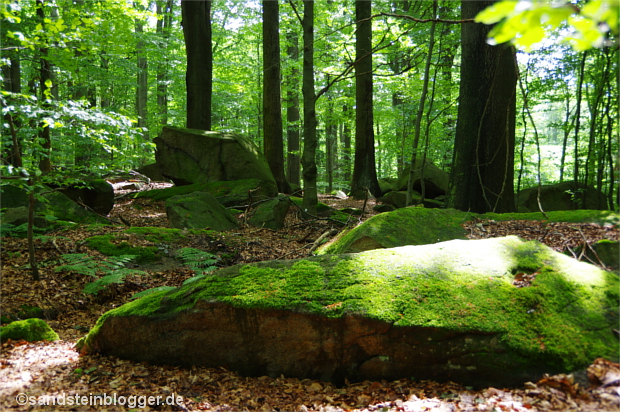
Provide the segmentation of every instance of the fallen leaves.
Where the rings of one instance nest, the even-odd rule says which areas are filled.
[[[50,343],[5,342],[0,355],[0,407],[4,410],[77,410],[71,407],[17,406],[16,397],[21,391],[31,396],[56,395],[110,395],[142,397],[156,395],[181,397],[182,402],[170,407],[145,405],[140,411],[170,410],[185,411],[323,411],[441,412],[478,411],[494,412],[555,411],[620,411],[620,365],[602,359],[595,361],[579,379],[570,375],[546,376],[536,383],[528,382],[523,388],[474,390],[450,382],[442,383],[404,379],[393,381],[347,383],[339,386],[324,382],[283,377],[242,377],[223,368],[182,368],[152,365],[99,356],[80,356],[73,348],[76,340],[84,335],[101,314],[128,301],[135,292],[161,285],[177,286],[194,273],[172,265],[149,269],[150,276],[128,278],[125,285],[114,285],[114,292],[102,297],[85,296],[81,290],[91,279],[73,274],[55,273],[53,269],[60,254],[86,249],[84,238],[94,234],[79,229],[66,231],[53,243],[37,240],[37,258],[41,265],[43,280],[37,283],[30,280],[26,266],[28,258],[24,239],[2,239],[3,313],[15,311],[23,304],[38,306],[57,317],[48,322],[64,340]],[[287,219],[287,227],[280,231],[243,227],[225,235],[217,242],[187,237],[183,246],[205,249],[212,247],[228,252],[229,245],[235,244],[234,263],[307,256],[314,242],[331,227],[328,221],[301,221],[292,210]],[[561,223],[477,221],[465,226],[473,238],[513,235],[540,240],[558,250],[574,250],[583,243],[603,239],[618,239],[618,231],[595,225],[582,225]],[[133,226],[152,226],[167,227],[163,203],[143,200],[118,202],[110,216],[118,221],[121,216]],[[364,201],[325,199],[335,207],[349,206],[361,208]],[[515,276],[515,286],[526,287],[537,273],[521,273]],[[131,409],[128,405],[110,407],[99,406],[86,409],[96,411],[125,411]],[[111,227],[97,229],[100,234],[120,229]],[[368,202],[365,216],[372,214],[371,207],[374,203]],[[325,307],[336,310],[340,302]]]

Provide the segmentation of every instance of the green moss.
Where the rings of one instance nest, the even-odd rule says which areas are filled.
[[[113,242],[118,238],[118,234],[105,234],[91,237],[87,239],[87,243],[90,248],[97,250],[107,256],[136,255],[136,261],[141,263],[156,260],[160,257],[157,247],[153,246],[149,246],[135,247],[125,241],[121,241],[117,243]]]
[[[141,263],[153,261],[160,259],[161,255],[157,246],[132,246],[132,243],[139,243],[145,241],[155,244],[166,243],[171,244],[179,241],[189,236],[203,236],[210,237],[216,232],[208,230],[186,230],[165,228],[143,227],[135,227],[111,234],[93,236],[87,239],[88,246],[108,256],[136,255],[137,262]]]
[[[7,339],[18,340],[25,340],[31,342],[43,340],[54,341],[59,339],[58,335],[44,320],[36,318],[32,318],[30,319],[16,321],[0,328],[0,339],[5,342]]]
[[[181,288],[148,296],[107,313],[98,321],[99,326],[107,316],[148,315],[155,318],[170,316],[178,311],[191,310],[199,301],[228,303],[236,307],[285,309],[336,318],[348,313],[357,313],[398,326],[418,326],[496,334],[503,344],[524,356],[534,358],[567,370],[583,367],[597,357],[617,358],[618,342],[610,328],[618,322],[619,286],[618,276],[560,254],[537,242],[525,242],[515,237],[472,241],[454,241],[440,244],[377,250],[356,254],[320,256],[296,261],[271,261],[222,269],[212,276]],[[524,270],[537,274],[532,286],[519,288],[513,286],[514,274]]]
[[[316,254],[333,254],[362,251],[371,249],[396,247],[406,245],[420,245],[455,239],[466,239],[466,230],[460,225],[465,221],[474,217],[474,215],[452,209],[403,208],[391,212],[378,214],[369,219],[361,225],[340,234],[330,242],[318,250]]]

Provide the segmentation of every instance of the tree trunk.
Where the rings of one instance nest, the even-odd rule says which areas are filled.
[[[372,5],[371,1],[361,0],[356,0],[356,23],[357,27],[356,38],[356,59],[355,63],[356,83],[356,124],[354,165],[351,192],[353,196],[364,198],[367,190],[375,197],[382,195],[377,179],[375,163],[375,155],[373,121],[373,83],[372,60],[372,27],[371,18]]]
[[[263,105],[264,153],[277,184],[280,192],[290,193],[290,188],[284,173],[284,155],[281,98],[280,46],[279,41],[279,1],[265,0],[263,5]]]
[[[461,33],[462,51],[460,93],[453,162],[453,174],[449,195],[449,206],[461,210],[479,213],[492,212],[511,212],[515,210],[513,183],[514,167],[515,124],[516,61],[513,49],[504,45],[491,46],[486,43],[486,38],[491,27],[477,23],[467,23],[462,26]],[[494,2],[463,0],[462,5],[462,18],[468,20]]]
[[[290,76],[287,80],[287,105],[286,109],[287,117],[287,173],[288,181],[293,184],[300,185],[300,140],[299,125],[300,117],[298,88],[299,77],[300,73],[296,65],[293,65]],[[287,36],[289,43],[287,50],[288,59],[291,61],[297,61],[299,53],[297,33],[291,31]]]
[[[304,147],[301,161],[303,168],[303,186],[304,192],[302,206],[302,216],[309,217],[316,216],[318,199],[317,192],[317,173],[316,158],[317,136],[316,130],[317,126],[316,111],[315,112],[316,97],[314,87],[314,26],[313,22],[314,18],[314,0],[304,0],[304,13],[302,22],[304,51],[302,88],[304,103],[303,107],[304,125]]]
[[[136,111],[138,118],[137,126],[143,130],[142,134],[146,141],[148,139],[148,131],[147,127],[148,115],[147,103],[148,99],[148,61],[146,56],[145,43],[143,37],[143,29],[144,23],[138,19],[135,20],[135,31],[138,39],[136,47],[137,61],[137,73],[136,96]]]
[[[51,106],[47,101],[51,100],[51,77],[52,67],[48,57],[48,48],[44,45],[40,50],[40,69],[39,73],[41,92],[41,101],[46,103],[42,104],[45,108]],[[39,169],[43,172],[51,172],[51,136],[49,126],[42,123],[39,126],[39,137],[42,141],[41,146],[42,149],[39,161]],[[36,13],[43,28],[45,31],[45,13],[43,8],[44,4],[44,0],[36,0]]]
[[[413,188],[415,168],[417,157],[417,152],[419,143],[421,127],[421,121],[423,116],[430,75],[430,69],[435,39],[435,31],[436,23],[434,20],[431,24],[429,39],[429,50],[427,54],[423,80],[423,86],[415,122],[414,133],[414,140],[412,150],[412,154],[407,185],[406,200],[405,204],[407,206],[411,205]],[[437,2],[436,0],[433,3],[433,15],[436,16]],[[425,164],[421,162],[421,169],[424,169]],[[424,170],[420,170],[421,174]]]
[[[344,118],[342,126],[341,139],[342,151],[342,180],[345,182],[351,182],[351,130],[349,124],[349,114],[350,110],[346,103],[343,107]]]
[[[168,91],[167,85],[169,77],[168,70],[167,52],[163,60],[158,62],[157,73],[156,77],[157,83],[157,103],[159,114],[159,120],[162,125],[166,125],[168,120]],[[157,32],[161,39],[161,47],[166,50],[168,49],[168,44],[172,22],[174,0],[157,0],[156,13],[161,17],[157,22]]]
[[[186,88],[187,86],[187,127],[202,130],[211,130],[212,79],[212,52],[211,9],[211,0],[205,1],[182,0],[182,21],[187,57]]]
[[[574,159],[573,180],[576,184],[579,180],[579,149],[578,145],[579,141],[580,125],[581,110],[582,94],[582,90],[584,81],[585,73],[585,64],[587,56],[587,51],[583,51],[580,67],[577,88],[575,119],[574,152]],[[575,184],[575,188],[577,187]]]

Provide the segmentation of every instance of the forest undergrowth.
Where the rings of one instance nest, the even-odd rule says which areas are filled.
[[[130,226],[169,227],[162,203],[124,197],[119,200],[109,218],[125,224],[87,231],[82,227],[55,233],[49,238],[36,240],[36,258],[40,265],[41,281],[35,282],[29,277],[26,239],[12,237],[2,238],[2,313],[15,313],[25,305],[42,308],[49,324],[61,336],[58,342],[38,342],[10,341],[3,343],[0,358],[0,404],[3,410],[67,410],[122,411],[126,410],[289,411],[613,411],[620,411],[620,367],[616,364],[600,360],[578,374],[547,376],[538,382],[530,382],[519,388],[489,388],[475,390],[450,382],[416,381],[408,380],[350,383],[341,387],[315,380],[280,377],[242,377],[223,368],[183,368],[151,365],[102,356],[80,356],[74,349],[75,342],[93,326],[100,315],[129,301],[135,293],[158,286],[177,286],[195,274],[171,258],[162,263],[137,266],[149,276],[128,276],[123,283],[114,285],[96,295],[83,294],[81,289],[93,279],[79,274],[55,271],[62,254],[84,252],[96,257],[99,253],[89,249],[84,240],[96,234],[118,231]],[[259,229],[243,225],[238,229],[213,237],[188,236],[173,247],[193,247],[226,257],[222,264],[233,264],[275,259],[290,259],[308,256],[316,241],[323,233],[339,228],[327,219],[303,221],[292,206],[283,230]],[[545,223],[529,221],[473,221],[465,225],[471,239],[515,235],[528,239],[537,239],[560,251],[575,251],[586,243],[605,238],[618,239],[618,229],[591,224]],[[39,396],[86,396],[100,404],[96,406],[70,406],[18,405],[16,396],[25,394],[29,402],[40,400]],[[324,196],[320,200],[336,208],[351,207],[362,208],[365,202]],[[100,405],[112,393],[134,399],[135,405]],[[161,396],[165,399],[174,395],[175,405],[147,405],[148,396]],[[369,200],[362,217],[354,217],[350,224],[357,224],[373,214],[374,200]]]

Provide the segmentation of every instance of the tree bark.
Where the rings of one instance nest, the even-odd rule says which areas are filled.
[[[354,165],[351,189],[351,194],[356,197],[364,198],[367,190],[374,196],[379,197],[381,193],[377,179],[375,163],[375,155],[373,121],[373,83],[372,60],[372,25],[371,20],[372,2],[365,0],[356,0],[356,23],[357,27],[356,38],[356,59],[355,63],[356,83],[356,124]]]
[[[264,153],[277,184],[280,192],[290,193],[290,187],[286,179],[284,171],[284,156],[281,99],[281,81],[279,31],[279,1],[265,0],[263,4],[263,113]]]
[[[479,213],[492,212],[511,212],[515,210],[513,177],[514,173],[516,62],[513,48],[504,45],[491,46],[486,43],[486,38],[491,27],[477,23],[465,23],[461,30],[462,49],[460,93],[453,162],[453,172],[448,202],[449,206],[461,210]],[[462,19],[474,18],[477,13],[493,3],[486,1],[464,1],[462,3]]]
[[[296,65],[293,65],[290,76],[287,80],[287,96],[286,100],[287,126],[287,173],[288,181],[293,184],[300,185],[300,136],[299,129],[300,113],[299,106],[298,85],[300,73]],[[291,31],[287,36],[289,43],[287,53],[289,60],[295,61],[299,58],[298,37],[297,33]]]
[[[186,85],[187,89],[187,127],[202,130],[211,130],[212,78],[212,49],[211,12],[211,0],[204,1],[182,0],[182,23],[187,55]]]
[[[314,1],[310,1],[304,0],[304,12],[302,24],[303,30],[303,41],[304,45],[302,90],[304,102],[303,108],[304,124],[304,145],[302,157],[304,191],[302,205],[302,216],[307,217],[311,217],[316,216],[318,199],[317,192],[317,173],[316,158],[317,136],[316,132],[317,124],[315,107],[316,101],[316,96],[314,88],[314,26],[313,22],[314,18]]]
[[[157,103],[160,123],[163,125],[167,124],[168,118],[168,91],[167,84],[169,79],[167,53],[162,61],[158,61],[157,73],[156,77],[157,83]],[[158,20],[156,30],[161,39],[161,47],[167,50],[172,20],[174,0],[157,0],[156,13],[162,18]]]
[[[40,50],[40,69],[39,73],[41,92],[41,99],[45,108],[50,106],[48,102],[51,98],[51,77],[52,67],[48,57],[48,48],[44,45]],[[51,133],[49,126],[43,123],[39,125],[39,137],[41,140],[41,148],[43,149],[39,161],[39,169],[45,173],[51,171]],[[45,13],[43,8],[44,4],[44,0],[36,0],[36,13],[44,30],[45,30]]]

